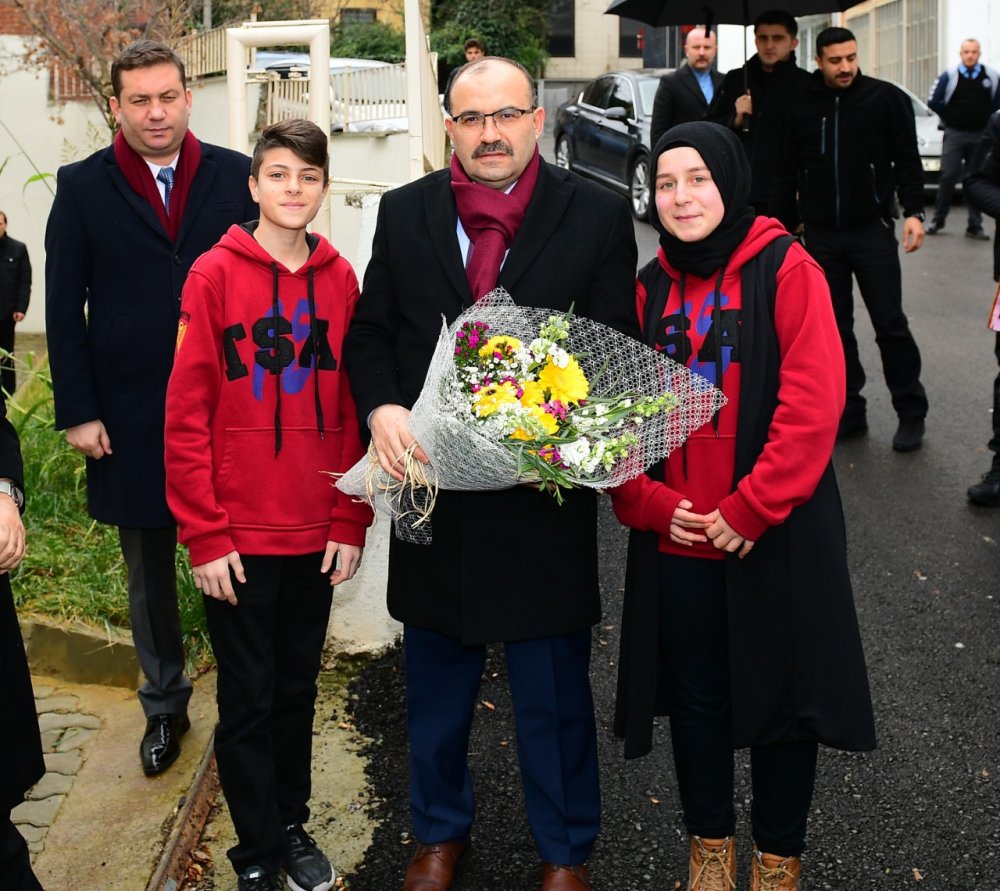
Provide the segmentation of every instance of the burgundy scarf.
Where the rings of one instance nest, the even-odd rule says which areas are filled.
[[[496,287],[505,253],[510,247],[522,222],[536,186],[540,162],[537,145],[534,154],[509,194],[470,180],[454,153],[451,160],[452,188],[461,224],[472,243],[466,269],[467,278],[475,301]]]
[[[119,129],[113,144],[116,161],[126,180],[135,193],[146,199],[156,212],[171,241],[176,242],[190,188],[200,163],[201,153],[200,143],[189,130],[185,135],[176,166],[174,184],[170,195],[171,212],[168,218],[154,177],[145,160],[127,142]]]

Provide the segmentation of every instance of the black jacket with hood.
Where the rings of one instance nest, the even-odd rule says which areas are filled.
[[[831,89],[824,84],[822,71],[815,71],[809,89],[788,110],[783,119],[778,153],[771,175],[770,211],[792,230],[801,222],[839,229],[861,228],[898,215],[896,196],[905,216],[917,215],[923,211],[923,170],[917,146],[915,122],[911,101],[899,88],[888,82],[858,74],[847,89]]]

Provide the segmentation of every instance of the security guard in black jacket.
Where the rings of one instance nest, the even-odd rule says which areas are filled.
[[[922,445],[927,409],[927,396],[920,381],[921,357],[902,308],[901,273],[893,220],[902,204],[904,252],[916,251],[924,241],[923,173],[918,151],[912,105],[904,93],[892,84],[860,74],[855,36],[845,28],[827,28],[817,36],[817,66],[810,90],[790,107],[782,122],[782,132],[771,178],[771,211],[792,231],[803,234],[807,248],[826,272],[845,353],[847,373],[847,400],[838,435],[840,439],[867,433],[866,402],[861,392],[866,379],[853,329],[852,275],[856,277],[875,331],[887,385],[900,423],[892,443],[894,451],[914,451]]]

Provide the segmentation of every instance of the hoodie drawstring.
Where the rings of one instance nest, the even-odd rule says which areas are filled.
[[[308,270],[308,303],[310,318],[310,334],[312,346],[313,363],[314,401],[319,438],[324,439],[324,422],[319,383],[320,348],[318,327],[316,315],[314,289],[314,267],[310,266]]]
[[[275,377],[276,385],[276,403],[274,419],[275,441],[275,458],[279,453],[282,445],[281,412],[282,387],[281,382],[282,367],[280,362],[279,333],[279,305],[278,301],[279,283],[279,267],[273,260],[271,264],[273,276],[272,301],[273,323],[273,354],[276,365]]]

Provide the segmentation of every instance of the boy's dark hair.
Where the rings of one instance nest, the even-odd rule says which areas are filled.
[[[324,175],[324,185],[329,179],[329,149],[328,138],[321,128],[311,121],[303,119],[287,119],[270,125],[263,130],[254,148],[251,163],[251,176],[257,179],[264,155],[269,149],[288,148],[298,157],[309,164],[322,170]]]
[[[148,40],[141,40],[128,45],[114,60],[111,67],[111,77],[114,97],[119,100],[121,95],[121,72],[146,68],[162,64],[173,64],[177,69],[184,89],[186,89],[186,74],[183,62],[176,52],[164,43]]]
[[[9,222],[6,213],[2,211],[0,211],[0,217],[2,217],[4,222],[7,223]]]
[[[479,48],[485,55],[486,49],[485,44],[478,38],[473,37],[467,39],[464,44],[464,50],[467,50],[471,48]]]
[[[451,100],[451,95],[454,83],[461,77],[467,74],[487,65],[487,63],[502,62],[514,67],[523,74],[529,85],[531,93],[530,105],[533,110],[538,104],[537,85],[529,72],[521,63],[509,58],[497,56],[488,56],[484,58],[467,63],[453,71],[447,83],[443,98],[443,104],[447,114],[452,115]]]
[[[774,9],[763,12],[757,17],[754,23],[754,29],[755,35],[759,26],[764,25],[776,25],[784,27],[792,38],[797,37],[798,29],[798,25],[796,19],[789,13],[783,10]]]
[[[826,46],[843,43],[851,41],[857,41],[855,36],[849,29],[838,27],[829,27],[820,32],[816,38],[816,57],[823,57],[823,51]]]

